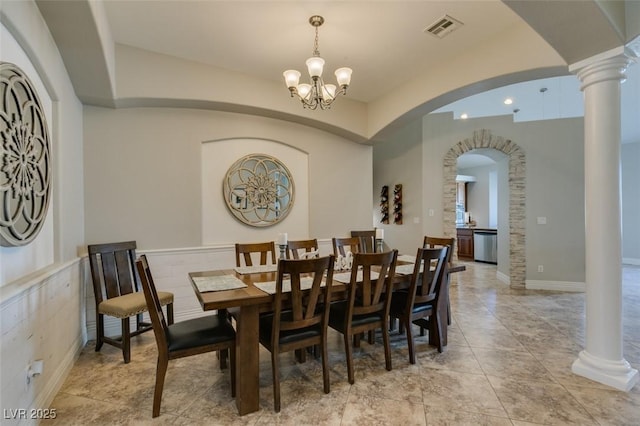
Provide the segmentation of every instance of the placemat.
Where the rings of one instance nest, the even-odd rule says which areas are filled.
[[[350,283],[351,277],[351,271],[347,272],[339,273],[334,273],[333,279],[336,281],[344,283]],[[363,271],[358,271],[357,278],[356,278],[359,283],[363,280]],[[372,271],[371,274],[371,279],[373,280],[377,279],[379,275],[378,272]]]
[[[233,275],[222,275],[218,276],[198,277],[192,277],[194,283],[200,292],[222,291],[243,288],[247,287],[247,285]]]
[[[276,293],[276,281],[269,281],[267,282],[258,282],[254,283],[254,286],[267,293],[272,294]],[[307,290],[312,288],[313,282],[313,277],[302,277],[300,284],[302,290]],[[290,279],[284,279],[282,285],[283,292],[291,292],[291,283]],[[325,283],[324,278],[320,286],[326,286],[326,281]]]
[[[260,273],[273,272],[277,271],[277,265],[258,265],[257,266],[253,266],[237,267],[233,269],[240,274],[251,274]]]

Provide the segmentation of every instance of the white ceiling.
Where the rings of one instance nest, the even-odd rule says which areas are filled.
[[[285,69],[297,69],[306,75],[305,60],[311,56],[315,32],[307,20],[316,13],[326,18],[319,30],[319,50],[326,63],[323,75],[326,80],[335,80],[333,70],[346,65],[354,70],[348,97],[365,102],[374,100],[400,84],[417,76],[433,65],[454,57],[463,51],[475,48],[515,26],[527,26],[519,17],[501,1],[297,1],[281,2],[259,1],[128,1],[108,0],[103,2],[114,42],[208,64],[249,75],[284,83],[282,73]],[[422,31],[447,13],[464,24],[461,28],[440,39]]]
[[[459,119],[462,114],[466,113],[469,119],[489,116],[506,115],[513,115],[514,122],[544,120],[574,117],[580,117],[584,116],[583,95],[580,89],[579,80],[574,76],[566,76],[538,80],[506,86],[465,98],[440,108],[433,113],[453,111],[454,118]],[[622,85],[621,95],[622,113],[621,119],[622,123],[621,135],[622,143],[640,143],[640,64],[633,64],[627,70],[627,79]],[[514,102],[510,105],[504,104],[505,98],[511,98]]]
[[[84,104],[104,106],[134,105],[138,98],[120,100],[125,86],[140,83],[119,69],[114,52],[133,51],[117,47],[125,45],[211,66],[211,71],[225,76],[227,69],[237,74],[245,85],[231,85],[240,95],[236,98],[216,98],[215,94],[201,98],[221,108],[237,109],[247,101],[242,96],[247,93],[267,94],[267,100],[247,104],[250,112],[299,122],[350,137],[361,142],[375,138],[383,129],[406,123],[446,103],[477,91],[537,76],[558,76],[568,72],[565,66],[624,43],[625,2],[610,3],[606,9],[614,15],[604,13],[599,0],[541,2],[510,0],[388,0],[384,1],[340,0],[302,1],[230,0],[35,0],[56,40],[77,93]],[[289,97],[281,75],[284,70],[294,68],[306,75],[304,62],[312,54],[314,30],[307,20],[316,13],[325,17],[325,24],[319,28],[319,51],[326,61],[324,78],[332,82],[335,68],[346,66],[353,68],[353,79],[347,95],[352,113],[347,120],[332,113],[310,115],[291,111],[292,102],[269,102],[275,94],[272,88],[282,87],[282,96]],[[517,107],[516,121],[580,115],[580,95],[574,76],[564,80],[552,80],[503,88],[451,105],[457,117],[462,104],[470,117],[508,113]],[[423,31],[446,14],[463,23],[460,28],[441,39]],[[640,86],[636,75],[634,84],[623,85],[623,100],[632,98],[629,114],[639,112]],[[473,81],[462,66],[469,59],[490,61],[491,65]],[[464,82],[457,86],[450,84],[445,92],[439,92],[439,81],[428,77],[444,73]],[[540,65],[538,69],[508,67],[519,59]],[[495,65],[520,71],[497,75],[487,72]],[[505,111],[502,98],[508,94],[514,97],[515,104]],[[541,84],[549,89],[542,97],[539,91]],[[637,126],[638,118],[623,121]],[[625,129],[622,136],[634,135]]]

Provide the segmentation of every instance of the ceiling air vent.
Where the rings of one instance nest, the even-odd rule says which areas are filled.
[[[425,28],[424,32],[429,33],[436,37],[441,38],[452,32],[464,24],[448,15],[445,15],[431,25]]]

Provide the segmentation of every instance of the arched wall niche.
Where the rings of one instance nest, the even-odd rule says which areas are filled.
[[[459,156],[475,149],[486,148],[495,149],[509,156],[509,220],[510,246],[509,250],[510,268],[509,275],[511,288],[525,288],[526,268],[525,237],[525,219],[526,213],[525,188],[525,154],[521,147],[511,141],[500,136],[494,136],[488,129],[475,130],[472,137],[457,142],[445,155],[443,162],[443,206],[444,210],[443,223],[443,230],[446,236],[456,236],[456,219],[455,215],[457,160]]]

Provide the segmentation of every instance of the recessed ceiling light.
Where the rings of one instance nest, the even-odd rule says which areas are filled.
[[[466,113],[464,113],[460,115],[461,120],[462,119],[466,119],[468,118],[468,114]]]
[[[507,105],[511,105],[513,102],[512,98],[507,98],[504,100],[504,104]]]

